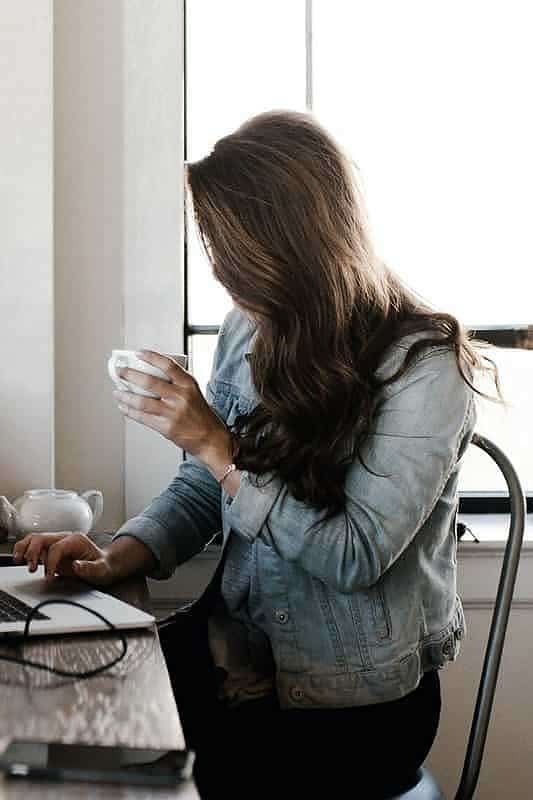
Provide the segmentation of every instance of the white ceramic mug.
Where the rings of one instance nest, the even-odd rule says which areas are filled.
[[[168,376],[158,368],[140,359],[135,354],[135,350],[113,350],[111,356],[108,361],[108,372],[112,380],[117,388],[145,396],[159,399],[159,395],[153,393],[125,380],[118,375],[117,370],[121,368],[131,368],[154,376],[168,381]],[[174,360],[183,368],[187,368],[188,357],[184,354],[165,354],[164,355]]]

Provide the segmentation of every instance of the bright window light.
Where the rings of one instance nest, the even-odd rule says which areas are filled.
[[[454,0],[444,5],[420,0],[313,0],[311,62],[313,113],[336,138],[357,167],[363,186],[374,240],[381,255],[403,280],[436,308],[456,315],[468,328],[532,324],[533,240],[530,235],[533,176],[533,104],[529,101],[533,58],[530,37],[533,14],[528,3]],[[222,3],[194,0],[187,4],[187,158],[193,161],[206,155],[219,137],[235,129],[251,115],[274,108],[306,109],[305,0],[271,0],[268,4],[234,0]],[[533,351],[493,348],[489,354],[498,365],[508,409],[480,400],[477,430],[501,446],[516,466],[526,490],[533,491],[533,451],[530,445]],[[188,325],[218,325],[231,306],[230,298],[214,279],[201,251],[190,219],[188,242]],[[505,488],[499,473],[484,454],[470,447],[462,473],[461,490],[498,492]],[[215,337],[190,333],[192,368],[205,388],[215,344]]]

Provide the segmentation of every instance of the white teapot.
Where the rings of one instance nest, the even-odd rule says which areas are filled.
[[[89,490],[79,494],[72,490],[52,489],[33,489],[26,491],[11,504],[5,496],[0,496],[0,525],[7,530],[10,539],[19,538],[29,533],[39,533],[55,531],[79,531],[87,534],[100,519],[103,509],[103,496],[100,490]],[[94,505],[89,501],[94,500]]]

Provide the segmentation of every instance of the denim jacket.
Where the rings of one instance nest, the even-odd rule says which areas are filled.
[[[276,684],[281,707],[337,707],[372,704],[396,699],[414,690],[425,670],[438,669],[457,657],[466,627],[461,601],[456,592],[458,476],[461,460],[473,434],[476,416],[474,394],[461,377],[451,348],[427,347],[401,377],[382,389],[386,397],[361,455],[371,472],[354,461],[345,479],[346,511],[308,532],[309,527],[324,514],[294,498],[277,475],[264,487],[264,479],[242,470],[240,488],[232,499],[197,458],[187,456],[170,485],[139,515],[127,521],[114,536],[131,535],[145,543],[157,557],[158,567],[150,577],[167,579],[177,567],[201,551],[221,529],[225,547],[231,534],[242,538],[253,548],[256,573],[250,589],[262,607],[263,629],[270,642],[276,667]],[[208,402],[229,426],[238,414],[250,411],[258,401],[246,356],[256,331],[252,322],[235,308],[226,317],[221,327],[206,395]],[[402,363],[409,345],[421,334],[409,334],[389,348],[377,372],[381,378],[392,374]]]

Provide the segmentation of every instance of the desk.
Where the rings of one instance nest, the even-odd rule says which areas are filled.
[[[184,746],[184,739],[164,659],[155,628],[128,633],[128,651],[124,659],[106,673],[87,680],[78,681],[0,661],[0,750],[4,749],[10,739],[18,737],[81,743],[170,749]],[[198,800],[199,796],[192,780],[176,789],[167,789],[74,783],[62,784],[20,780],[6,781],[0,778],[0,800],[106,800],[116,798],[123,800]],[[37,639],[25,649],[25,657],[67,669],[86,669],[95,666],[95,647],[101,657],[109,660],[120,651],[120,642],[108,634],[86,634]],[[148,592],[145,580],[137,579],[118,584],[106,590],[131,604],[147,608]],[[12,542],[0,546],[1,552],[12,552]],[[99,545],[105,541],[103,534],[93,536]]]

